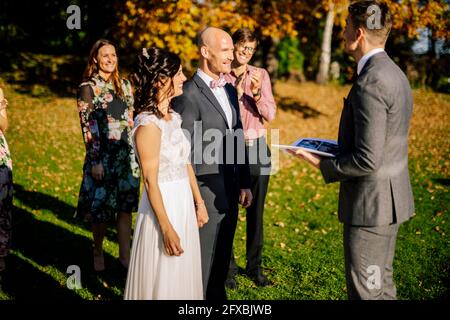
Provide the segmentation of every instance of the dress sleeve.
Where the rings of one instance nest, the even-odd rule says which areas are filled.
[[[94,105],[93,103],[94,95],[92,87],[87,83],[81,85],[79,89],[77,100],[79,114],[81,127],[84,141],[86,149],[87,160],[91,165],[95,165],[100,163],[100,141],[99,130],[97,120],[93,117]]]

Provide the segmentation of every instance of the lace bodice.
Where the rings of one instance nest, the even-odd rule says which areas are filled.
[[[160,157],[158,179],[159,182],[175,181],[187,177],[187,170],[186,166],[189,162],[190,150],[190,144],[183,132],[181,128],[181,117],[178,113],[174,112],[171,113],[172,119],[168,121],[163,119],[159,119],[156,115],[144,112],[136,116],[134,120],[134,127],[132,131],[132,139],[133,145],[136,155],[138,155],[138,151],[135,144],[135,132],[138,127],[147,125],[151,123],[155,124],[161,131],[161,138]],[[152,141],[148,141],[148,147],[152,148]]]

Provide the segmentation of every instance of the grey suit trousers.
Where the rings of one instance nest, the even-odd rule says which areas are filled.
[[[344,224],[344,250],[346,269],[347,292],[350,300],[396,300],[396,288],[393,279],[393,269],[392,265],[395,253],[395,247],[399,224],[393,224],[385,226],[366,227],[354,226],[348,224]]]

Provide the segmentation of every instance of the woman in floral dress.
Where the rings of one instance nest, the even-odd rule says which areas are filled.
[[[93,46],[84,75],[85,82],[80,85],[78,97],[78,108],[83,136],[86,148],[86,154],[76,216],[92,223],[94,246],[94,271],[103,271],[105,267],[102,246],[108,221],[117,219],[119,250],[119,261],[124,268],[128,267],[130,252],[130,244],[132,212],[137,210],[139,195],[139,182],[140,174],[134,151],[131,146],[131,129],[133,125],[133,97],[130,83],[126,80],[120,78],[118,70],[118,60],[114,46],[108,40],[98,40]]]
[[[5,270],[5,258],[9,251],[11,234],[11,219],[13,194],[12,171],[12,163],[7,143],[3,133],[7,129],[8,123],[6,110],[8,103],[4,97],[2,89],[0,87],[0,271]]]

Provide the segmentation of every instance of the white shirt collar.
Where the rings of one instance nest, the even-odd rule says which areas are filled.
[[[364,55],[358,63],[357,68],[357,74],[359,75],[367,62],[372,56],[376,54],[384,51],[384,49],[382,48],[376,48],[374,49],[373,49]]]
[[[198,68],[197,73],[200,78],[206,83],[209,88],[210,86],[210,84],[214,79],[203,71],[202,69]]]

